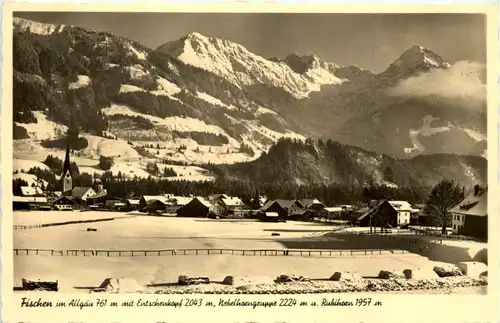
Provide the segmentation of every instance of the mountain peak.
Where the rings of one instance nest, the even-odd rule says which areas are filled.
[[[446,69],[452,66],[439,55],[433,51],[421,45],[415,44],[402,53],[381,75],[388,77],[405,78],[422,72],[426,72],[432,69]]]
[[[288,60],[268,59],[253,53],[240,44],[228,40],[212,37],[206,37],[196,32],[192,32],[179,40],[160,45],[157,50],[168,54],[189,65],[206,70],[224,78],[239,88],[243,88],[257,84],[263,84],[267,86],[281,88],[296,98],[306,98],[310,92],[320,90],[322,84],[338,84],[342,82],[333,73],[337,65],[320,60],[318,56],[312,55],[300,56],[296,55],[290,56]]]
[[[334,73],[336,69],[340,67],[336,64],[331,62],[327,62],[323,60],[317,55],[314,53],[309,54],[301,55],[295,53],[291,53],[286,56],[282,61],[286,63],[294,72],[301,74],[305,73],[311,69],[320,68],[324,69],[332,73]]]
[[[185,38],[191,40],[207,40],[210,38],[198,32],[191,32],[187,34]]]
[[[46,23],[42,23],[22,18],[17,17],[13,17],[13,24],[14,32],[29,32],[34,34],[45,35],[50,35],[54,33],[62,32],[66,25],[58,25]]]
[[[420,45],[414,45],[407,50],[393,63],[399,65],[412,65],[424,63],[426,66],[436,68],[447,68],[451,65],[446,62],[443,58],[436,53],[427,48]]]

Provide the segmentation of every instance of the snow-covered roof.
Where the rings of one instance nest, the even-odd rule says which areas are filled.
[[[202,197],[196,197],[193,199],[196,199],[201,203],[207,207],[210,208],[212,207],[212,204],[206,199]]]
[[[344,209],[341,207],[325,207],[324,210],[330,213],[337,212],[342,212]]]
[[[140,200],[138,199],[127,199],[127,202],[132,205],[138,205],[140,202]]]
[[[388,201],[388,202],[395,210],[400,211],[411,211],[409,212],[415,211],[419,211],[413,208],[409,202],[405,201]]]
[[[179,196],[172,196],[168,199],[174,204],[179,206],[183,206],[188,204],[192,199],[193,201],[193,197]]]
[[[22,195],[25,196],[33,196],[39,194],[36,189],[35,187],[26,186],[22,186],[21,189]]]
[[[42,197],[24,196],[14,196],[13,198],[13,202],[17,202],[34,203],[47,203],[47,199],[46,197]]]
[[[243,206],[244,204],[241,200],[240,198],[236,197],[225,197],[227,198],[222,198],[221,201],[227,206]]]
[[[107,190],[103,190],[101,191],[95,195],[93,196],[87,198],[89,199],[96,199],[104,197],[108,196],[107,195]]]
[[[152,203],[156,201],[159,201],[165,204],[169,203],[168,202],[168,200],[165,196],[161,195],[144,195],[141,197],[145,200],[146,204],[148,204]]]
[[[265,210],[269,208],[269,207],[275,203],[279,204],[282,208],[288,208],[297,201],[295,200],[288,200],[278,199],[276,200],[270,200],[265,203],[265,205],[260,209]]]
[[[299,200],[299,204],[300,202],[305,208],[309,207],[313,205],[322,205],[324,204],[317,199],[315,198],[313,199],[303,199]]]
[[[488,212],[487,195],[488,190],[485,188],[480,190],[477,195],[473,192],[468,195],[464,200],[449,210],[451,213],[465,215],[486,216]]]
[[[92,188],[90,187],[74,187],[71,193],[71,196],[76,197],[82,197],[90,190],[92,190]]]

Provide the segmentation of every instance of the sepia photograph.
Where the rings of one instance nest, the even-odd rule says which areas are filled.
[[[2,153],[2,158],[12,158],[12,171],[11,197],[13,248],[13,293],[55,294],[154,294],[322,294],[329,307],[344,293],[364,294],[488,295],[488,151],[488,127],[486,14],[453,13],[256,13],[13,11],[12,32],[12,74],[6,75],[12,85],[12,157]]]

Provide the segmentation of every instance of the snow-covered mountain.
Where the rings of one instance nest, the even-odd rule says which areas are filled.
[[[451,67],[451,65],[438,55],[429,49],[419,45],[415,45],[407,50],[386,69],[381,75],[389,78],[404,79],[408,77],[413,76],[418,73],[424,73],[434,68],[447,69]]]
[[[176,41],[166,43],[154,51],[134,41],[105,32],[94,31],[75,26],[52,25],[14,18],[14,119],[15,157],[22,166],[28,161],[41,162],[50,154],[62,157],[60,139],[70,134],[74,137],[75,159],[89,172],[103,172],[98,163],[99,155],[114,157],[115,163],[111,170],[130,177],[152,175],[147,169],[147,163],[155,162],[167,167],[186,167],[175,171],[184,179],[212,179],[212,175],[197,166],[207,164],[229,164],[256,160],[280,138],[304,139],[309,136],[324,137],[403,158],[429,152],[464,152],[484,149],[486,123],[480,100],[481,90],[468,93],[468,102],[477,109],[471,112],[457,93],[440,93],[435,85],[429,93],[419,78],[426,77],[438,85],[441,79],[450,80],[468,88],[472,74],[463,75],[430,50],[414,45],[382,73],[376,74],[353,65],[343,66],[322,60],[315,55],[289,55],[282,59],[266,59],[230,41],[192,33]],[[450,144],[456,131],[470,138],[466,145]],[[432,140],[441,135],[442,141]],[[78,132],[83,139],[75,139]]]
[[[167,53],[185,63],[213,73],[229,81],[240,88],[260,84],[280,88],[286,91],[296,98],[305,98],[313,91],[319,91],[322,84],[339,84],[343,82],[330,71],[327,65],[321,66],[313,66],[304,74],[300,73],[284,62],[269,60],[248,51],[245,47],[227,40],[216,38],[210,38],[195,32],[193,32],[177,41],[167,43],[158,47],[159,52]]]

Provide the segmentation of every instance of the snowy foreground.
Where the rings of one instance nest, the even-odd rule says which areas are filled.
[[[48,256],[24,255],[14,256],[14,285],[19,285],[22,278],[37,279],[58,279],[61,291],[76,291],[88,292],[90,288],[99,286],[106,277],[129,277],[141,284],[162,284],[176,282],[179,275],[206,276],[212,281],[221,281],[227,276],[265,276],[275,278],[282,274],[302,276],[319,279],[327,279],[336,271],[354,271],[365,277],[374,277],[382,270],[399,270],[432,267],[434,263],[423,257],[412,253],[398,254],[386,251],[380,255],[364,255],[327,257],[303,256],[246,256],[226,254],[220,255],[196,255],[116,257],[96,256]],[[193,248],[262,249],[338,249],[346,250],[384,249],[384,246],[366,242],[353,235],[323,236],[335,226],[310,223],[293,222],[281,223],[265,223],[245,220],[223,221],[204,219],[173,218],[137,216],[112,221],[67,225],[14,231],[14,248],[67,249],[146,250]],[[15,212],[14,216],[26,222],[29,217],[37,219],[43,214]],[[114,213],[80,212],[81,216],[106,217]],[[61,212],[74,218],[77,214]],[[86,228],[94,228],[98,231],[88,232]],[[281,236],[270,236],[274,232]]]

